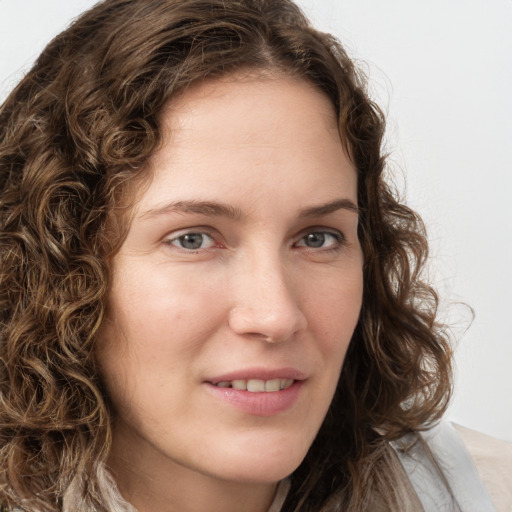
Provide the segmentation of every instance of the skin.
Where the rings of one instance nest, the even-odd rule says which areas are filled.
[[[150,161],[150,180],[135,204],[127,238],[111,263],[113,278],[109,300],[109,320],[104,327],[98,355],[108,390],[117,412],[110,463],[123,495],[140,511],[265,512],[273,499],[277,482],[291,473],[305,457],[329,407],[360,311],[362,296],[362,257],[357,235],[357,176],[341,142],[334,110],[328,99],[309,83],[281,76],[254,76],[220,78],[193,87],[171,102],[162,117],[163,145]],[[296,400],[283,411],[265,416],[245,412],[211,392],[209,380],[225,373],[257,368],[262,371],[285,367],[298,369],[304,377]],[[224,205],[204,208],[204,202]]]

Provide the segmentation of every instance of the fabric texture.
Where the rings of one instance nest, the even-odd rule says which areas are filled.
[[[502,441],[458,425],[443,422],[432,430],[421,434],[411,434],[398,441],[393,447],[397,453],[411,482],[421,501],[425,512],[435,511],[486,512],[512,512],[512,443]],[[405,453],[400,454],[400,447],[405,449]]]
[[[422,505],[424,512],[436,512],[440,510],[448,512],[496,512],[488,492],[466,447],[455,429],[448,423],[443,423],[425,432],[408,434],[392,444]]]
[[[268,511],[269,512],[280,512],[280,511],[288,493],[290,488],[290,483],[289,479],[283,479],[279,484],[277,488],[275,497]]]
[[[402,481],[397,483],[400,494],[404,495],[402,512],[512,512],[512,444],[448,422],[444,422],[425,433],[412,433],[391,444],[393,451],[403,467]],[[285,480],[280,483],[273,503],[268,512],[279,512],[289,489],[289,481]],[[376,503],[371,512],[382,512]]]
[[[473,430],[454,424],[455,429],[459,434],[468,450],[481,478],[487,489],[497,512],[512,512],[512,443],[500,440]]]

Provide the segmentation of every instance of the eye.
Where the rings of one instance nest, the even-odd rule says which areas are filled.
[[[213,238],[209,235],[205,233],[197,232],[190,232],[178,236],[171,239],[165,242],[167,243],[183,249],[191,251],[210,248],[215,246],[215,242]]]
[[[342,234],[338,232],[324,231],[314,231],[306,234],[294,245],[300,247],[305,247],[313,249],[335,249],[339,247],[345,239]]]

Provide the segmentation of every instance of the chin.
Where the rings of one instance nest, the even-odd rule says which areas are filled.
[[[246,459],[243,468],[238,471],[229,470],[223,477],[225,480],[247,484],[269,484],[278,482],[287,477],[295,471],[302,461],[302,459],[297,461],[282,461],[278,464],[266,465],[254,464]]]
[[[227,464],[223,464],[226,479],[240,482],[265,483],[275,483],[285,478],[295,471],[305,457],[311,443],[292,443],[293,435],[286,440],[279,442],[273,442],[261,443],[256,447],[244,448],[234,447],[234,452],[225,457]]]

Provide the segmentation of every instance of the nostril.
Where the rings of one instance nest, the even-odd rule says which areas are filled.
[[[232,330],[238,334],[248,336],[255,340],[263,341],[270,344],[278,343],[291,339],[295,333],[302,330],[306,327],[307,323],[306,319],[301,310],[293,304],[289,304],[285,310],[283,308],[275,310],[236,307],[231,310],[229,317],[229,324]]]
[[[257,340],[272,344],[274,343],[278,343],[282,340],[277,339],[272,336],[260,333],[254,332],[250,332],[252,333],[246,333],[246,335]]]
[[[243,335],[250,335],[252,339],[263,341],[270,343],[276,343],[290,339],[295,333],[305,328],[307,324],[306,318],[301,308],[300,299],[303,294],[299,293],[290,278],[289,272],[285,273],[282,263],[275,255],[264,252],[259,252],[244,262],[243,266],[234,270],[230,277],[229,285],[232,303],[232,307],[229,313],[229,325],[234,332]],[[294,273],[294,280],[298,279]]]

